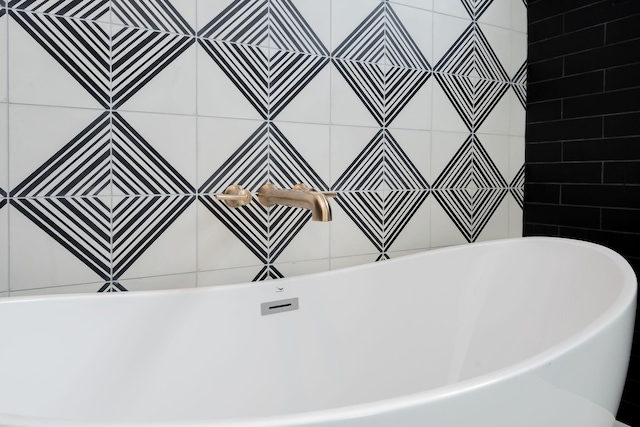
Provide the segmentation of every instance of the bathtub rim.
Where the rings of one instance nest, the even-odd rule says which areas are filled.
[[[582,329],[545,350],[514,364],[471,378],[427,390],[396,397],[358,404],[319,410],[286,414],[274,416],[162,422],[155,421],[143,422],[111,421],[107,422],[84,420],[54,419],[0,413],[0,425],[10,425],[14,427],[51,427],[78,426],[105,427],[109,426],[126,427],[154,426],[161,427],[189,426],[234,427],[284,427],[359,418],[389,412],[397,411],[442,400],[525,375],[540,368],[585,343],[606,329],[630,311],[635,312],[637,301],[637,278],[629,263],[617,252],[602,245],[577,239],[554,237],[531,236],[470,243],[427,250],[388,260],[384,263],[392,263],[413,258],[419,258],[425,254],[455,252],[471,246],[478,247],[499,245],[522,241],[543,241],[584,247],[602,253],[611,259],[622,273],[622,291],[609,307]],[[14,303],[58,299],[79,300],[97,298],[140,298],[152,294],[160,296],[188,292],[227,292],[235,289],[261,287],[263,283],[250,282],[197,288],[137,291],[130,293],[114,293],[110,295],[85,294],[43,295],[11,297],[0,300],[0,305]],[[354,271],[370,268],[376,263],[368,263],[349,267],[309,274],[318,277],[331,276],[347,270]],[[279,279],[285,284],[304,276],[300,275]]]

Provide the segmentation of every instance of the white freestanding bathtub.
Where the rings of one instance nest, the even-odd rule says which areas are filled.
[[[636,278],[628,264],[616,253],[592,244],[561,239],[529,238],[459,246],[332,272],[262,283],[187,290],[53,297],[7,298],[0,303],[0,426],[199,426],[268,427],[272,426],[445,427],[612,427],[627,368],[635,312]]]

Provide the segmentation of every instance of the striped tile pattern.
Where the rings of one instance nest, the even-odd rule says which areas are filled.
[[[478,24],[472,23],[445,54],[435,67],[437,80],[470,131],[474,132],[479,128],[508,89],[510,79]]]
[[[433,184],[435,197],[469,243],[475,241],[495,211],[507,192],[507,183],[487,152],[475,135],[470,135]]]
[[[95,119],[35,170],[22,174],[27,177],[11,188],[0,189],[0,210],[8,203],[86,265],[104,284],[100,292],[126,291],[121,278],[197,199],[210,215],[226,227],[263,265],[253,280],[277,279],[284,276],[275,264],[311,218],[308,211],[278,206],[267,209],[256,202],[240,209],[229,209],[212,196],[235,182],[255,193],[265,181],[286,188],[300,182],[320,190],[335,190],[339,195],[333,202],[347,214],[353,230],[363,235],[369,258],[382,261],[393,256],[394,245],[431,194],[468,242],[476,241],[508,192],[522,208],[524,181],[524,166],[508,185],[476,133],[511,86],[524,109],[526,105],[526,60],[511,79],[476,21],[491,7],[503,7],[492,0],[458,0],[469,14],[469,24],[433,68],[415,40],[415,23],[402,22],[399,3],[382,0],[360,15],[366,18],[343,31],[344,40],[333,40],[331,53],[317,33],[315,16],[305,16],[306,10],[330,10],[310,1],[299,11],[295,0],[226,0],[219,14],[196,28],[179,12],[190,7],[176,0],[84,0],[0,0],[0,15],[36,41],[44,54],[54,59],[96,102]],[[246,99],[263,120],[245,122],[256,130],[200,184],[189,182],[143,133],[125,120],[128,101],[144,94],[143,89],[188,50],[197,48],[206,54],[197,56],[197,62],[212,61],[237,89],[238,99]],[[332,183],[313,168],[302,145],[296,148],[277,121],[285,110],[326,69],[336,70],[330,78],[346,81],[352,103],[361,103],[377,124],[369,135],[376,134],[360,151],[336,163],[347,166],[342,172],[331,167]],[[407,126],[406,108],[422,91],[432,74],[463,121],[468,138],[431,185],[422,174],[425,160],[411,156],[430,151],[421,147],[406,152],[398,141],[399,132],[426,131],[419,120]],[[331,114],[328,132],[341,118]],[[340,22],[328,13],[329,25]],[[331,153],[343,150],[331,142]]]
[[[361,23],[333,52],[333,62],[340,73],[355,92],[376,120],[380,126],[388,126],[430,77],[430,65],[412,39],[391,6],[384,1],[370,13],[366,20]]]

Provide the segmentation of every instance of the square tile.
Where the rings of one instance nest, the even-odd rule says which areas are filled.
[[[0,103],[0,187],[5,193],[9,193],[9,178],[8,157],[9,153],[8,136],[9,129],[8,122],[8,110],[9,112],[8,104],[4,103]]]
[[[369,126],[379,127],[372,113],[367,108],[365,104],[353,90],[340,72],[336,68],[332,62],[331,67],[331,123],[338,125]]]
[[[31,12],[44,13],[54,16],[79,19],[90,21],[102,22],[107,24],[111,22],[110,9],[110,3],[99,0],[89,0],[80,2],[58,1],[42,1],[38,2],[12,1],[5,1],[11,3],[10,7],[15,10],[22,10]]]
[[[263,266],[252,266],[254,267],[232,268],[227,268],[208,271],[202,271],[197,274],[197,286],[199,287],[220,286],[238,284],[244,284],[252,282],[259,274]]]
[[[196,18],[197,19],[196,30],[198,32],[209,23],[213,20],[235,1],[233,0],[196,0],[197,15]]]
[[[331,257],[347,257],[357,255],[374,255],[373,260],[375,260],[379,254],[375,246],[358,226],[347,214],[339,204],[332,201],[332,206],[333,220],[331,224]],[[338,194],[338,198],[343,197],[342,194]]]
[[[336,126],[331,126],[331,177],[332,187],[358,157],[369,143],[373,140],[379,130],[377,127]]]
[[[405,129],[428,130],[432,129],[433,94],[433,86],[438,84],[432,74],[428,79],[411,98],[391,123],[388,127],[391,129]]]
[[[461,231],[457,228],[455,224],[437,201],[432,199],[431,208],[431,247],[435,248],[456,245],[468,243]],[[429,196],[433,198],[433,194]],[[436,191],[443,191],[441,190],[433,190]]]
[[[9,163],[10,167],[9,186],[13,189],[40,167],[49,163],[51,158],[71,141],[88,135],[92,129],[91,124],[103,114],[103,110],[96,110],[10,104],[8,117],[9,121]]]
[[[489,6],[482,14],[477,21],[487,24],[499,27],[507,28],[511,28],[511,9],[513,0],[493,0]]]
[[[233,82],[209,54],[198,43],[197,50],[197,115],[204,116],[233,118],[262,119],[261,115],[237,86]]]
[[[332,0],[331,21],[331,45],[330,50],[333,51],[353,32],[357,29],[360,24],[372,13],[379,4],[379,0],[351,0],[347,1],[341,0]]]
[[[423,3],[417,6],[411,5],[407,5],[406,0],[401,4],[392,1],[391,5],[393,10],[408,33],[408,35],[416,45],[432,67],[434,66],[433,47],[434,34],[433,31],[433,12],[429,11],[428,2],[422,1],[415,1],[415,3]]]
[[[132,144],[143,144],[158,153],[157,160],[155,155],[138,159],[147,169],[152,161],[160,161],[166,164],[162,168],[174,168],[177,173],[194,189],[197,182],[197,120],[195,116],[129,112],[121,112],[122,126],[130,125],[131,129],[127,132],[118,132],[120,120],[116,122],[116,133],[123,134],[122,139],[126,139]],[[173,194],[176,189],[168,187],[168,194]],[[139,134],[134,137],[123,136],[129,134]],[[114,147],[114,151],[120,148]]]
[[[79,294],[96,293],[104,286],[104,282],[94,282],[96,283],[91,283],[76,285],[70,285],[56,286],[23,290],[12,290],[9,294],[10,297],[47,296],[50,295],[62,295]]]
[[[329,271],[331,267],[331,263],[329,259],[322,259],[318,260],[312,260],[293,262],[277,262],[275,266],[283,275],[285,277],[292,277],[310,274],[315,274]]]
[[[430,158],[431,162],[430,169],[431,172],[430,179],[428,177],[428,183],[433,184],[443,172],[445,168],[469,136],[469,133],[453,132],[447,132],[433,131],[431,134],[431,149]]]
[[[152,112],[189,115],[195,115],[197,111],[197,90],[196,86],[197,54],[196,44],[192,44],[182,52],[157,73],[118,108],[119,111],[129,111]]]
[[[418,171],[427,182],[431,185],[431,132],[418,130],[397,129],[393,129],[392,134],[396,141],[407,156],[412,165],[416,167]]]
[[[291,123],[283,122],[274,122],[277,127],[305,161],[309,164],[310,168],[329,186],[331,185],[330,179],[331,157],[331,127],[328,125],[322,125]],[[307,187],[312,183],[303,182]]]
[[[523,210],[518,203],[514,198],[512,194],[507,195],[508,215],[509,215],[508,222],[508,237],[523,237]]]
[[[99,274],[64,246],[65,241],[57,241],[60,237],[56,233],[49,234],[25,216],[10,204],[9,209],[10,222],[9,227],[9,288],[10,292],[31,289],[37,289],[74,284],[93,283],[102,280]],[[73,224],[67,224],[67,229],[73,229],[82,234]],[[43,198],[39,203],[48,203]]]
[[[282,121],[287,121],[305,123],[310,123],[327,124],[331,123],[331,67],[326,64],[309,83],[305,85],[277,116],[275,120]]]
[[[135,229],[130,229],[125,232],[133,234],[131,239],[119,241],[114,238],[114,245],[122,244],[123,250],[119,251],[118,246],[114,246],[114,262],[118,262],[118,256],[131,257],[131,265],[117,278],[118,282],[130,290],[125,283],[128,279],[175,275],[185,273],[195,273],[197,269],[197,243],[198,239],[197,226],[197,203],[191,203],[178,215],[171,221],[160,222],[151,218],[146,222],[139,222]],[[158,210],[170,209],[170,200],[162,205],[158,205]],[[168,285],[157,286],[145,281],[151,289],[163,289]],[[153,228],[165,228],[158,233],[149,233],[148,229]],[[114,197],[114,207],[123,201],[121,197]],[[133,246],[138,246],[135,255],[129,255],[134,251]],[[117,227],[113,234],[119,235]],[[150,211],[140,215],[151,215]],[[193,286],[195,286],[195,277],[193,277]],[[178,282],[175,287],[182,287]],[[170,282],[170,278],[163,283]],[[174,198],[181,196],[168,196]],[[184,287],[188,287],[185,283]]]
[[[292,3],[313,32],[327,49],[331,49],[331,14],[332,0],[292,0]]]
[[[331,236],[332,224],[328,222],[308,221],[286,247],[278,257],[276,262],[279,266],[281,263],[300,262],[311,260],[329,259],[330,255]],[[333,212],[335,204],[330,201]]]
[[[336,257],[332,257],[330,261],[331,266],[331,270],[335,270],[352,267],[358,266],[375,262],[377,258],[378,254],[369,254],[367,255],[348,256]]]
[[[9,101],[19,103],[94,108],[106,107],[109,101],[108,52],[103,46],[108,44],[110,29],[109,24],[96,22],[69,19],[50,15],[38,16],[28,12],[17,12],[9,22],[8,31],[8,81]],[[74,28],[79,39],[69,38],[59,33],[60,25]],[[89,34],[95,35],[99,40],[82,39]],[[48,42],[52,38],[62,41],[52,45]],[[21,25],[27,27],[34,35],[30,35]]]
[[[502,239],[510,237],[511,226],[510,219],[510,210],[509,208],[511,196],[507,194],[486,224],[476,239],[477,242],[491,240]]]
[[[403,227],[389,248],[388,252],[423,250],[431,247],[431,211],[432,197],[428,196],[426,200],[422,203]],[[407,198],[411,192],[404,192]]]

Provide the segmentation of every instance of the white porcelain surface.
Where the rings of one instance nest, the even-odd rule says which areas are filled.
[[[417,254],[375,264],[263,283],[208,288],[85,296],[11,298],[0,300],[0,326],[4,344],[0,359],[0,426],[122,426],[159,425],[259,427],[282,426],[438,426],[611,427],[619,403],[629,357],[636,301],[636,278],[630,266],[616,253],[594,244],[550,238],[528,238],[467,245]],[[261,303],[298,297],[299,310],[261,317]]]

